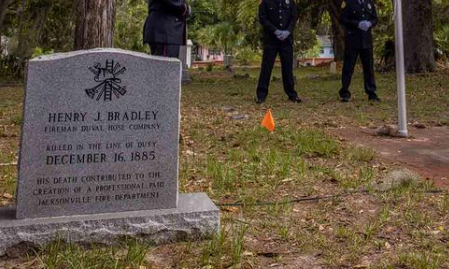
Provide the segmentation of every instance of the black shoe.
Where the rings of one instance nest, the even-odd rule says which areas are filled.
[[[371,94],[373,95],[369,95],[368,100],[372,102],[381,102],[381,99],[375,94]]]
[[[350,98],[348,97],[341,97],[340,101],[343,103],[346,103],[350,101]]]
[[[256,99],[256,104],[261,104],[265,102],[265,99]]]
[[[293,98],[289,98],[289,102],[290,101],[294,103],[302,103],[302,101],[299,97],[295,97]]]

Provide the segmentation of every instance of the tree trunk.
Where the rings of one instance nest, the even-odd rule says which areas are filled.
[[[75,49],[78,50],[100,47],[113,47],[114,26],[115,18],[115,0],[77,0],[76,9],[75,8],[76,15],[75,38]]]
[[[345,43],[344,30],[340,24],[339,19],[341,12],[342,0],[328,0],[328,11],[331,18],[332,26],[332,43],[335,57],[335,61],[342,61],[344,58],[344,41]]]
[[[2,36],[3,30],[3,24],[8,8],[10,1],[11,0],[0,0],[0,37]]]
[[[432,6],[432,0],[403,0],[404,38],[405,69],[406,69],[408,73],[416,73],[434,71],[436,65],[435,60],[433,38]]]

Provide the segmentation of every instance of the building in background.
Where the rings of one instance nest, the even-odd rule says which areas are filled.
[[[304,66],[318,66],[329,63],[333,62],[335,57],[331,40],[330,36],[322,35],[317,36],[318,41],[318,45],[313,48],[313,54],[316,57],[309,57],[302,59],[298,59],[298,63]],[[211,64],[218,66],[222,66],[224,61],[225,56],[223,51],[218,48],[210,48],[206,46],[202,45],[197,45],[192,47],[191,58],[192,56],[192,62],[190,65],[188,62],[188,67],[205,67]],[[276,63],[280,63],[279,58],[277,58]]]
[[[198,45],[193,47],[192,52],[192,60],[193,58],[192,66],[195,67],[202,67],[206,66],[210,64],[217,65],[222,65],[223,63],[224,58],[224,54],[222,50],[217,48],[209,48],[206,46]]]
[[[299,60],[299,61],[302,65],[311,66],[317,66],[329,63],[334,61],[334,57],[335,59],[332,43],[330,37],[331,36],[317,36],[319,47],[318,55],[316,57],[312,57]]]

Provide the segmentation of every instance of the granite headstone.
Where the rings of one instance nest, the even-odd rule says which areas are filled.
[[[101,240],[106,226],[112,235],[149,234],[158,233],[159,238],[167,232],[166,242],[178,231],[184,234],[192,227],[191,236],[202,237],[215,233],[219,227],[219,211],[205,194],[178,195],[178,164],[181,78],[181,62],[176,59],[149,56],[144,54],[114,49],[95,49],[40,57],[30,61],[27,68],[26,92],[19,164],[19,180],[14,221],[9,219],[11,212],[3,208],[0,212],[0,255],[6,244],[19,243],[24,237],[18,234],[29,233],[28,241],[42,243],[55,238],[60,232],[60,224],[67,230],[72,225],[80,235],[81,241],[89,241],[96,232]],[[79,229],[79,225],[86,226],[90,231]],[[91,235],[86,238],[81,235],[87,232]],[[183,204],[178,208],[178,198]]]
[[[44,57],[29,61],[23,131],[20,159],[17,218],[43,217],[124,211],[172,208],[177,207],[178,191],[178,159],[180,84],[180,61],[168,58],[150,59],[125,53],[104,52],[100,53],[81,53],[77,55]]]

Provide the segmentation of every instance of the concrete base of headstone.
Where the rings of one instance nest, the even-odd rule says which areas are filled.
[[[118,239],[125,237],[135,237],[156,244],[160,244],[181,241],[190,241],[210,238],[219,231],[219,210],[205,193],[196,194],[180,194],[178,208],[172,209],[124,212],[84,215],[63,217],[43,218],[16,220],[14,209],[0,208],[0,256],[7,254],[9,250],[24,244],[29,247],[39,247],[56,240],[61,240],[72,243],[92,243],[113,244]]]

